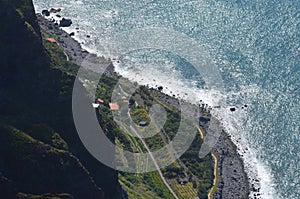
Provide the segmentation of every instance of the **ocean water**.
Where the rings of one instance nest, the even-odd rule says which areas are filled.
[[[299,128],[300,114],[300,58],[299,54],[300,46],[300,1],[294,0],[277,1],[271,0],[260,1],[256,0],[238,0],[234,1],[216,0],[196,0],[192,1],[182,0],[112,0],[108,1],[88,0],[69,1],[65,0],[33,0],[37,12],[53,7],[62,9],[60,15],[72,19],[73,25],[65,30],[69,32],[75,31],[75,38],[82,43],[83,47],[92,52],[121,61],[115,66],[119,73],[142,84],[153,86],[160,85],[164,86],[164,92],[193,101],[201,100],[212,106],[218,105],[223,101],[221,108],[214,111],[222,121],[226,129],[238,147],[238,151],[244,158],[245,166],[251,182],[256,179],[260,179],[261,198],[270,199],[282,198],[295,199],[300,198],[300,132]],[[207,59],[217,67],[215,72],[221,75],[224,87],[220,92],[207,86],[202,75],[195,70],[190,61],[185,59],[169,50],[157,48],[160,41],[153,41],[151,45],[156,48],[142,49],[134,49],[118,57],[111,53],[110,45],[115,35],[143,28],[159,28],[171,30],[178,33],[178,41],[183,34],[198,44],[205,53]],[[237,107],[235,112],[230,112],[229,107]],[[248,197],[253,198],[253,194]]]

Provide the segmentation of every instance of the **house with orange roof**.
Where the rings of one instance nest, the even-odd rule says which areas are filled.
[[[110,110],[115,111],[115,110],[119,110],[119,108],[118,104],[114,103],[109,103]]]
[[[100,98],[98,98],[97,101],[98,103],[103,104],[104,102],[104,100]]]
[[[130,103],[128,99],[126,99],[122,101],[130,105]]]
[[[53,38],[47,38],[46,40],[51,42],[52,43],[57,43],[57,41]]]

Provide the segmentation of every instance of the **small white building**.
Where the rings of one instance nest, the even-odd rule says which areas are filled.
[[[99,108],[100,104],[96,103],[92,103],[93,108]]]

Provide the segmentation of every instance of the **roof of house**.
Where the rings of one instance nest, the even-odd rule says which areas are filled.
[[[129,100],[125,99],[124,98],[123,102],[130,104]]]
[[[104,100],[100,98],[99,98],[96,100],[100,103],[104,103]]]
[[[110,110],[119,110],[119,108],[118,104],[114,103],[109,103]]]
[[[57,41],[53,38],[48,38],[46,39],[52,43],[56,43]]]
[[[93,108],[98,108],[99,106],[100,105],[96,103],[92,103]]]
[[[177,179],[180,184],[181,182],[181,184],[189,182],[189,180],[187,176],[183,177],[178,177],[178,179]]]
[[[147,125],[147,122],[145,121],[140,121],[139,124],[140,126],[144,126]]]

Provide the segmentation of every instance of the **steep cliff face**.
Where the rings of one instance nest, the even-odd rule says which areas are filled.
[[[7,70],[4,72],[11,72],[18,76],[6,78],[21,82],[28,75],[33,77],[47,70],[47,66],[49,65],[49,60],[42,45],[41,34],[33,11],[32,2],[23,0],[5,0],[0,2],[1,32],[0,30],[1,45],[0,49],[1,55],[1,68]],[[21,76],[20,72],[25,73]]]
[[[5,89],[1,88],[1,100],[11,101],[8,96],[19,96],[28,97],[27,93],[29,89],[34,94],[39,93],[42,89],[40,82],[48,80],[45,77],[48,71],[49,63],[49,57],[43,47],[39,28],[36,22],[36,18],[33,11],[32,2],[23,0],[5,0],[0,2],[0,56],[1,54],[0,62],[1,68],[0,81],[1,85],[5,85]],[[31,99],[35,100],[36,98]]]
[[[45,144],[34,139],[28,135],[10,126],[0,126],[0,139],[2,143],[0,147],[0,154],[2,162],[1,167],[5,174],[5,175],[10,177],[17,188],[22,192],[37,193],[35,194],[46,193],[69,193],[77,198],[103,198],[103,194],[100,189],[95,185],[94,181],[90,178],[87,170],[74,155],[67,151],[58,149],[49,145]]]
[[[0,198],[102,198],[120,198],[119,185],[117,181],[117,173],[96,161],[86,150],[80,141],[72,120],[71,103],[71,94],[74,78],[52,66],[59,63],[55,63],[43,45],[40,29],[38,25],[31,0],[0,0],[0,141],[1,145],[0,150]]]

